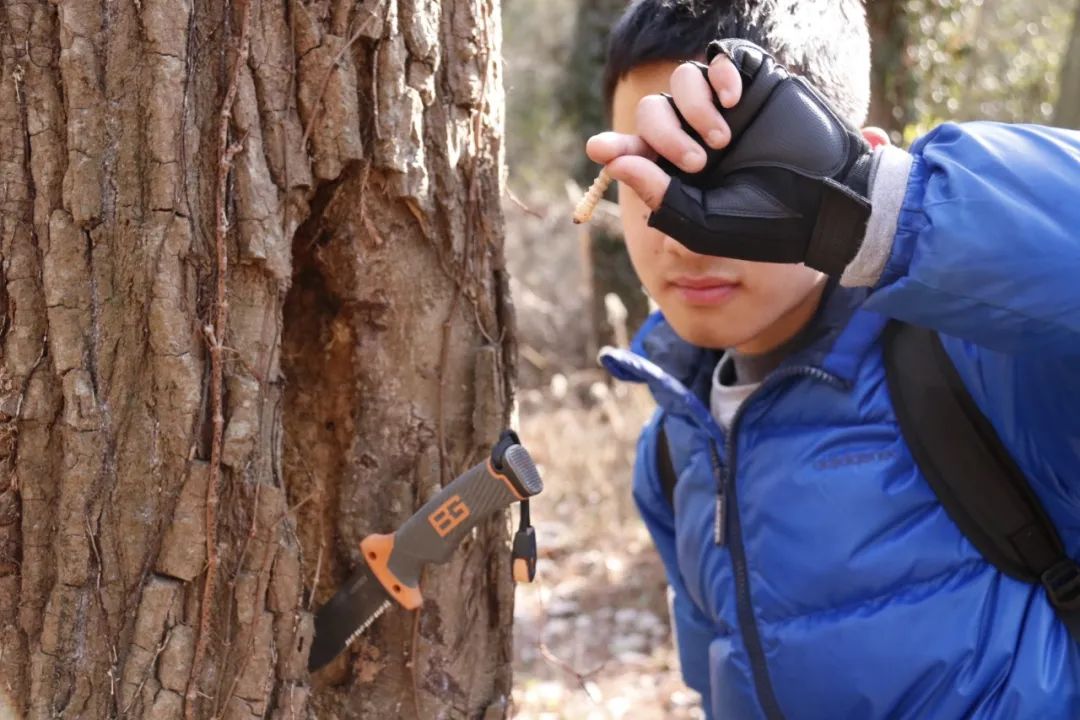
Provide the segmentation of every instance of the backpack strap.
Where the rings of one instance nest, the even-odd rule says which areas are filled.
[[[663,421],[661,421],[660,428],[658,432],[656,458],[657,468],[662,490],[669,504],[674,508],[674,491],[677,480],[677,473],[674,467]]]
[[[894,321],[885,330],[885,365],[888,385],[901,432],[917,464],[952,520],[987,561],[1012,578],[1043,585],[1052,604],[1073,638],[1080,643],[1080,566],[1066,555],[1058,533],[1041,506],[1028,481],[970,395],[936,332]]]

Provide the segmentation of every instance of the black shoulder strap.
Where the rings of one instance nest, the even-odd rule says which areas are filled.
[[[1080,567],[1065,555],[1062,542],[1025,477],[971,397],[936,332],[893,321],[885,331],[885,363],[888,385],[902,434],[916,462],[952,520],[988,561],[1010,577],[1045,586],[1051,602],[1073,637],[1080,643]]]
[[[671,456],[665,429],[662,420],[657,439],[657,450],[656,454],[657,468],[662,489],[670,505],[674,508],[674,490],[677,479],[677,474]]]

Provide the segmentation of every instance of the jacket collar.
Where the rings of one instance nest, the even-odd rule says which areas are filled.
[[[600,354],[601,363],[618,379],[648,383],[659,404],[670,409],[679,407],[693,415],[709,414],[706,405],[712,371],[720,355],[718,351],[700,348],[679,338],[660,312],[650,316],[634,338],[630,350],[606,348]],[[845,288],[830,280],[818,310],[807,328],[805,344],[782,362],[781,367],[810,366],[836,377],[846,384],[852,383],[865,354],[878,338],[887,321],[886,317],[859,308],[869,293],[865,288]],[[683,407],[695,401],[701,408]]]

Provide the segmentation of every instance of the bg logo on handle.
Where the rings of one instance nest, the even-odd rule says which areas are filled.
[[[427,517],[429,522],[441,538],[445,537],[470,516],[470,510],[466,503],[457,495],[453,495]]]

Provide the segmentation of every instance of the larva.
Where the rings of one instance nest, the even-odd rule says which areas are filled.
[[[596,179],[577,205],[573,215],[573,223],[579,224],[588,222],[612,180],[606,169],[602,169]]]

